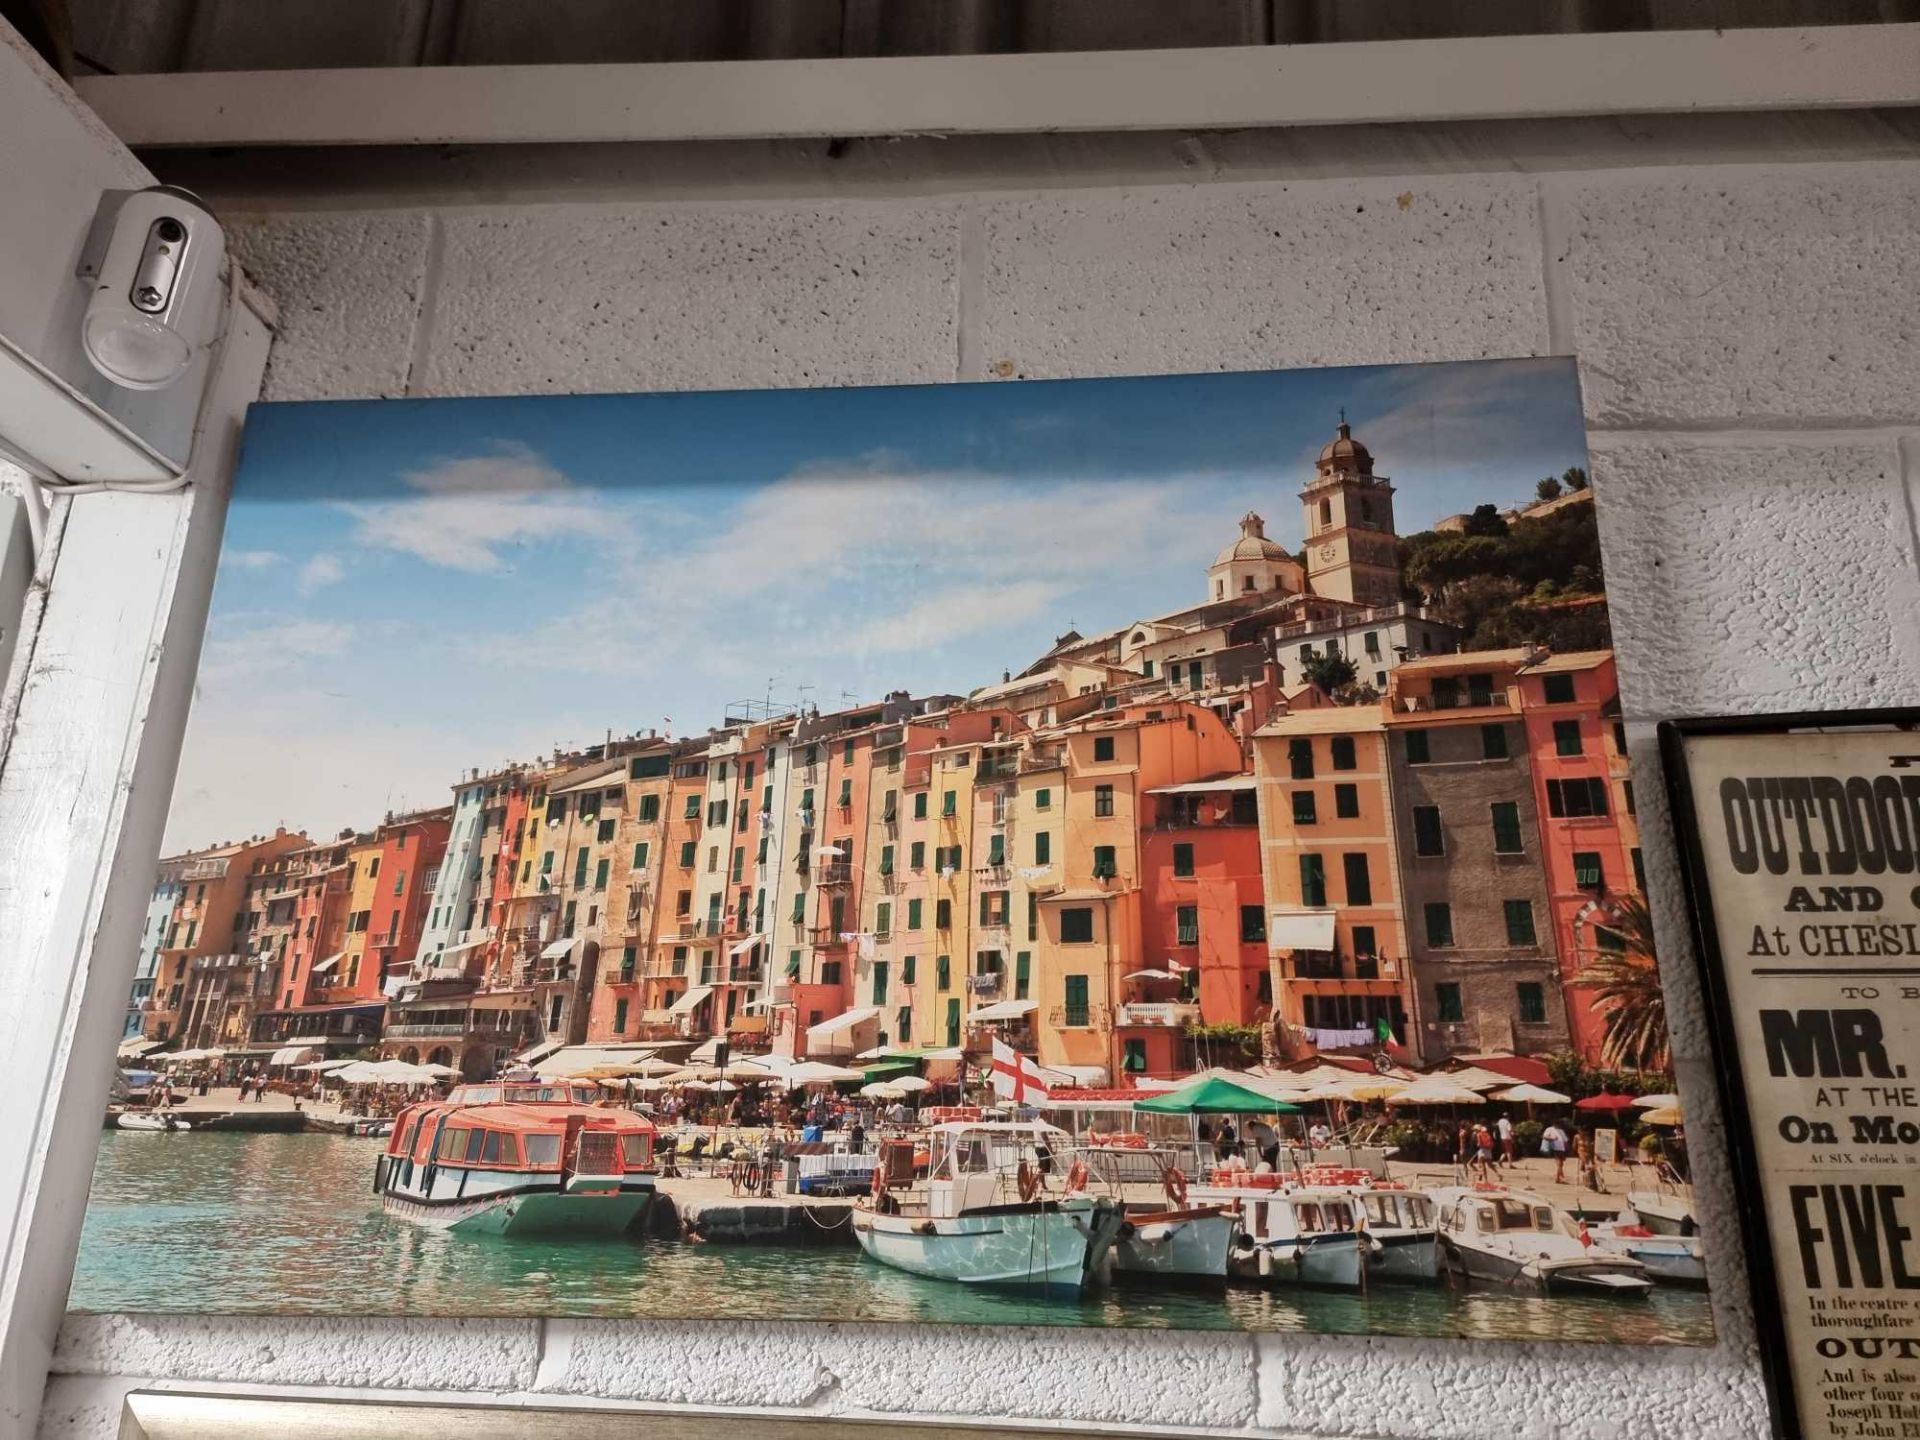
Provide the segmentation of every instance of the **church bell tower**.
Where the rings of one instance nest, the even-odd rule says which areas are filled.
[[[1372,456],[1365,445],[1353,438],[1343,410],[1336,437],[1320,451],[1314,477],[1301,493],[1307,581],[1312,594],[1372,606],[1397,604],[1403,595],[1393,511],[1394,488],[1387,477],[1375,476]]]

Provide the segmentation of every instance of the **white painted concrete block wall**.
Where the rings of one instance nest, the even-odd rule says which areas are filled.
[[[1640,763],[1653,767],[1652,723],[1668,715],[1920,701],[1920,581],[1914,520],[1920,389],[1913,300],[1920,277],[1920,160],[1716,165],[1677,165],[1395,176],[916,197],[307,211],[242,218],[235,246],[281,303],[284,326],[267,387],[273,399],[944,381],[1577,353],[1581,360],[1631,730]],[[81,1318],[67,1324],[43,1421],[46,1436],[108,1436],[119,1393],[137,1383],[500,1396],[524,1403],[630,1403],[987,1417],[1258,1434],[1719,1440],[1760,1435],[1765,1421],[1746,1286],[1734,1270],[1730,1184],[1712,1147],[1697,1143],[1720,1342],[1709,1350],[1430,1343],[1368,1338],[736,1324]],[[1682,1080],[1698,1141],[1718,1134],[1707,1051],[1657,785],[1640,786]]]

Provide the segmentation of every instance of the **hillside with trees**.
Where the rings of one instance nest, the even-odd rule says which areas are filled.
[[[1477,507],[1460,531],[1426,531],[1403,539],[1400,562],[1409,596],[1427,605],[1441,618],[1462,628],[1466,649],[1493,649],[1540,643],[1558,651],[1605,648],[1612,644],[1596,519],[1590,498],[1508,520],[1492,503]],[[1588,491],[1585,473],[1574,468],[1559,480],[1542,481],[1538,492],[1543,502]]]

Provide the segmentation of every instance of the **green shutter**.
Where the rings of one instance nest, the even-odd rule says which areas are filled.
[[[906,928],[910,931],[916,931],[921,928],[923,901],[919,898],[912,898],[907,901],[907,917]]]
[[[1316,853],[1306,853],[1299,856],[1299,867],[1303,905],[1311,907],[1323,907],[1327,904],[1326,895],[1324,857]]]
[[[1027,951],[1020,951],[1016,954],[1015,977],[1015,999],[1028,999],[1031,975],[1031,953]]]
[[[996,833],[991,836],[987,863],[989,867],[999,867],[1005,865],[1005,838],[1003,834]]]

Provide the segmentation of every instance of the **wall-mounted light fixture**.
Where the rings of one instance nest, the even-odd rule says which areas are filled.
[[[109,194],[104,197],[78,271],[94,288],[82,321],[81,341],[89,363],[114,385],[133,390],[160,390],[177,383],[194,365],[195,357],[217,338],[225,238],[215,218],[188,193],[169,186]]]

